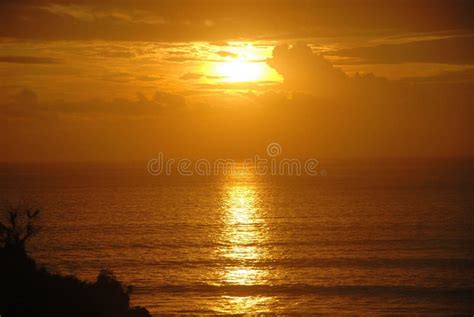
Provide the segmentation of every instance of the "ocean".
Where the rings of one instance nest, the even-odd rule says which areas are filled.
[[[153,176],[147,173],[146,163],[72,163],[0,164],[0,198],[3,203],[23,201],[42,208],[41,233],[27,246],[33,257],[51,271],[93,280],[101,269],[108,268],[122,281],[133,286],[132,304],[145,306],[153,315],[168,314],[397,314],[474,314],[474,255],[473,250],[474,160],[440,159],[364,160],[320,160],[327,173],[323,176],[260,176],[244,168],[231,175],[197,176]]]

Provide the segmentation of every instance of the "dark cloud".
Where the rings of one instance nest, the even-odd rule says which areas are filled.
[[[201,89],[212,90],[220,90],[224,91],[233,90],[252,90],[261,91],[268,90],[272,86],[277,86],[278,84],[277,82],[269,81],[259,81],[257,82],[226,82],[210,84],[208,83],[198,84],[195,86]]]
[[[474,88],[474,68],[457,71],[450,71],[424,77],[413,77],[392,81],[370,74],[356,74],[350,77],[319,55],[313,52],[307,45],[299,44],[291,46],[283,45],[275,47],[272,58],[267,61],[269,65],[277,70],[284,77],[284,85],[293,90],[305,92],[312,95],[328,97],[332,99],[340,99],[344,96],[355,95],[354,100],[346,100],[347,104],[357,103],[366,98],[372,99],[375,95],[383,103],[389,104],[395,100],[399,100],[399,95],[407,97],[412,91],[414,84],[418,84],[416,96],[411,96],[415,100],[420,97],[421,92],[426,95],[435,96],[443,92],[450,98],[465,105],[472,102],[472,92]],[[435,101],[430,101],[425,103],[434,105]],[[393,104],[394,110],[399,105]]]
[[[209,42],[209,45],[218,46],[229,46],[229,43],[225,41],[217,41],[215,42]]]
[[[168,51],[167,54],[172,55],[184,55],[189,54],[189,51]]]
[[[203,59],[197,57],[189,56],[174,56],[170,57],[164,58],[165,61],[181,63],[188,62],[199,61],[203,61]]]
[[[24,56],[0,56],[0,63],[9,63],[30,64],[58,64],[61,62],[57,59],[46,57]]]
[[[410,77],[402,78],[401,81],[410,83],[415,84],[425,84],[423,85],[431,84],[454,85],[462,84],[466,84],[471,86],[474,92],[474,68],[458,71],[448,71],[442,72],[438,74],[430,76],[418,77]]]
[[[106,49],[108,50],[102,50],[94,53],[93,55],[102,57],[107,58],[131,58],[136,57],[136,54],[135,53],[128,50],[123,50],[117,51],[119,50]]]
[[[148,98],[139,93],[136,100],[120,99],[115,99],[111,101],[97,100],[90,100],[73,102],[60,100],[52,102],[46,102],[39,100],[36,93],[29,89],[23,89],[11,97],[9,101],[0,105],[0,116],[11,117],[19,117],[38,118],[56,116],[79,116],[94,117],[98,118],[114,116],[135,116],[144,117],[155,116],[164,113],[181,109],[186,106],[186,102],[183,96],[160,91],[156,91],[154,95]]]
[[[431,0],[396,1],[380,2],[371,0],[351,1],[301,0],[263,1],[236,0],[222,1],[214,0],[206,1],[204,8],[202,1],[189,0],[171,1],[155,1],[139,0],[135,1],[49,0],[0,1],[0,36],[14,38],[49,39],[97,39],[120,40],[193,41],[221,42],[237,38],[258,39],[328,37],[368,34],[395,34],[437,31],[444,30],[463,30],[468,33],[473,29],[473,6],[471,0],[455,0],[451,1]],[[279,17],[277,24],[274,17]],[[213,21],[206,24],[202,21]]]
[[[455,64],[474,64],[474,35],[467,37],[457,37],[425,41],[419,41],[401,44],[381,45],[370,47],[362,47],[347,49],[324,53],[327,55],[333,55],[343,57],[350,57],[351,59],[344,61],[338,62],[338,64],[386,64],[409,63],[432,63]]]
[[[109,81],[117,83],[127,83],[129,82],[138,80],[139,81],[144,81],[148,82],[155,81],[163,79],[160,77],[145,75],[136,75],[126,72],[109,72],[111,73],[106,73],[103,75],[99,77],[99,79],[107,81]]]
[[[283,94],[267,93],[256,99],[264,98],[263,103],[273,105],[262,111],[273,121],[297,123],[297,128],[293,127],[294,139],[302,140],[309,136],[307,148],[319,148],[321,152],[333,151],[335,156],[359,153],[370,156],[406,156],[473,155],[473,140],[467,135],[472,135],[474,112],[472,105],[474,86],[473,70],[442,73],[428,77],[408,78],[392,81],[369,74],[357,74],[350,78],[303,44],[292,46],[279,46],[274,49],[273,57],[267,62],[284,76],[284,83],[296,92],[289,97]],[[273,109],[285,109],[277,113]]]
[[[126,159],[135,154],[142,158],[149,158],[157,149],[172,155],[177,154],[195,157],[219,156],[226,157],[247,157],[266,147],[268,140],[276,140],[285,147],[285,155],[300,157],[376,157],[463,156],[474,155],[472,85],[456,79],[466,78],[469,74],[438,74],[417,83],[406,81],[389,81],[370,75],[362,75],[343,79],[349,85],[330,97],[304,92],[268,91],[264,93],[229,93],[230,88],[243,90],[259,88],[246,83],[225,83],[217,96],[198,105],[189,105],[183,96],[160,91],[150,98],[140,94],[134,101],[130,99],[45,102],[32,91],[25,89],[0,106],[0,121],[7,136],[15,136],[15,143],[8,137],[0,138],[0,148],[9,148],[10,157],[30,160],[65,154],[69,160],[77,157],[73,154],[80,154],[81,159],[89,160],[104,156],[113,159],[117,154]],[[450,85],[442,83],[444,77],[450,79]],[[204,88],[219,89],[218,85]],[[53,138],[55,142],[44,142]]]
[[[228,57],[237,58],[238,56],[238,54],[226,51],[219,51],[217,52],[216,53],[216,54],[222,57]]]
[[[145,81],[155,81],[163,79],[161,77],[145,75],[140,75],[142,76],[136,76],[135,78],[136,80]]]
[[[205,76],[203,74],[195,73],[186,73],[180,77],[180,79],[185,80],[193,80],[200,79]]]
[[[326,60],[320,55],[313,53],[310,47],[304,44],[296,44],[291,46],[285,45],[276,46],[273,51],[273,56],[266,62],[283,76],[285,85],[292,89],[297,89],[308,90],[316,94],[326,93],[337,91],[340,87],[342,82],[346,79],[346,75],[339,69],[334,67],[331,63]]]

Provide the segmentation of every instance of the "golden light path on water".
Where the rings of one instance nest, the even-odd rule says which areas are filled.
[[[253,173],[245,169],[240,169],[235,173],[227,176],[227,180],[225,184],[225,191],[222,218],[224,226],[221,239],[224,246],[220,250],[220,256],[224,258],[226,265],[221,275],[221,281],[223,285],[250,287],[254,285],[267,285],[270,272],[263,266],[254,265],[269,256],[263,245],[267,239],[267,226],[260,207],[261,195],[256,177]],[[219,307],[223,312],[234,313],[247,313],[251,311],[264,311],[273,298],[266,296],[233,296],[223,295],[226,303],[225,307]]]

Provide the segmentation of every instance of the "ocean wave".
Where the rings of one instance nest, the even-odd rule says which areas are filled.
[[[183,294],[190,293],[221,295],[248,296],[295,295],[362,296],[407,296],[426,297],[455,298],[462,300],[471,300],[474,296],[474,288],[450,288],[428,287],[406,286],[365,285],[344,285],[326,286],[302,284],[262,285],[211,285],[207,284],[177,285],[168,284],[158,286],[153,288],[141,289],[137,292],[155,292],[173,294]]]
[[[471,269],[474,265],[474,259],[467,259],[463,258],[457,259],[429,258],[418,258],[396,259],[379,258],[371,259],[349,258],[317,258],[315,259],[278,259],[274,260],[236,259],[220,259],[198,260],[168,260],[150,261],[136,260],[136,264],[142,267],[150,266],[155,267],[170,267],[193,268],[215,268],[243,266],[254,268],[265,268],[269,267],[276,268],[342,268],[364,268],[368,269],[375,268],[432,268],[455,269]],[[133,265],[134,260],[128,259],[115,262],[124,265]]]

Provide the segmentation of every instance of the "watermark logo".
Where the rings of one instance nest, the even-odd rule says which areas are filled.
[[[278,143],[270,143],[267,147],[266,149],[267,153],[268,156],[272,157],[276,157],[282,154],[282,148],[280,144]]]
[[[230,159],[222,159],[210,160],[202,158],[195,160],[185,159],[165,158],[164,152],[160,152],[157,157],[148,161],[147,166],[147,170],[149,174],[155,176],[164,175],[168,176],[176,173],[182,176],[191,176],[195,175],[199,176],[230,175],[243,170],[252,172],[258,175],[287,176],[327,176],[326,169],[319,169],[320,164],[318,160],[313,158],[302,160],[295,158],[286,158],[282,156],[283,151],[282,146],[278,143],[269,143],[266,148],[266,156],[261,156],[257,154],[252,158],[241,161],[237,161]]]

